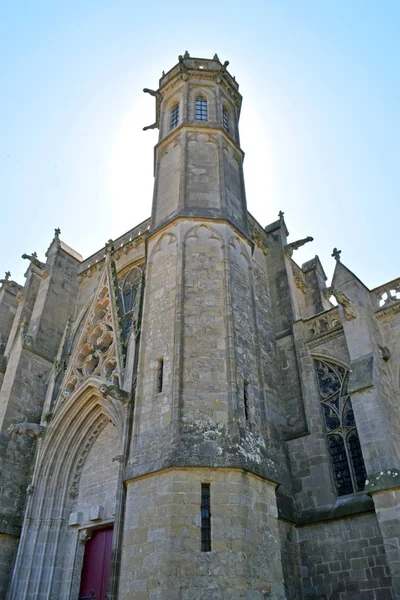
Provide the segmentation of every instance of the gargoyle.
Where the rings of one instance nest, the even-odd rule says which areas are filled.
[[[107,399],[109,397],[120,401],[121,403],[126,404],[128,401],[130,396],[128,392],[125,391],[114,385],[110,385],[102,384],[99,389],[102,396]]]
[[[332,288],[327,288],[327,294],[334,296],[336,300],[343,308],[344,315],[347,320],[351,320],[357,317],[354,307],[353,302],[341,291],[336,289]]]
[[[12,424],[8,429],[8,433],[18,435],[26,435],[30,437],[35,437],[39,438],[43,433],[45,428],[39,424],[33,423],[29,423],[25,422],[25,423]]]
[[[294,251],[298,249],[307,243],[311,242],[315,239],[314,238],[310,236],[307,237],[285,245],[284,249],[286,254],[291,257]]]
[[[41,270],[45,271],[45,264],[38,260],[36,251],[30,255],[24,253],[21,258],[29,260],[32,264]]]
[[[221,75],[225,73],[227,69],[227,68],[229,65],[229,61],[225,61],[221,67],[220,72]]]
[[[159,128],[160,118],[161,107],[161,103],[163,99],[163,95],[157,90],[155,91],[144,87],[143,92],[148,93],[156,98],[156,121],[152,125],[144,127],[143,130],[145,131],[149,129],[152,129]]]
[[[7,277],[3,279],[0,279],[0,284],[4,285],[17,292],[21,289],[21,287],[18,283],[14,281],[9,279],[9,277]]]

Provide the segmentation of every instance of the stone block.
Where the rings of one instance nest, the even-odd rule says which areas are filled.
[[[82,513],[80,512],[73,512],[69,514],[68,525],[71,526],[79,526],[82,522]]]
[[[90,507],[89,512],[89,520],[92,521],[98,521],[103,519],[104,510],[104,506],[96,505],[98,506],[94,506]]]

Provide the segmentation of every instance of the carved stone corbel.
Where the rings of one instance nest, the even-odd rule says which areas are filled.
[[[110,397],[120,402],[125,405],[127,404],[130,398],[130,394],[127,392],[114,385],[102,384],[99,389],[102,396],[106,399]]]
[[[391,353],[388,347],[378,344],[378,346],[380,353],[381,357],[385,362],[389,360],[391,357]]]
[[[79,542],[82,544],[86,544],[86,542],[90,540],[92,536],[92,530],[90,529],[83,529],[79,531]]]
[[[35,423],[24,422],[24,423],[15,424],[11,424],[8,429],[8,434],[21,435],[38,438],[42,436],[44,432],[45,427]]]

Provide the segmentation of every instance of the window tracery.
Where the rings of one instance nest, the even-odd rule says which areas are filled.
[[[119,283],[120,296],[121,300],[121,306],[122,326],[125,338],[126,340],[132,328],[133,321],[138,318],[137,310],[139,295],[139,290],[142,283],[142,270],[138,267],[134,267],[123,277]]]
[[[196,99],[195,104],[195,108],[196,120],[202,120],[206,121],[208,118],[208,114],[207,99],[202,96],[198,96]]]
[[[314,360],[324,421],[328,442],[328,447],[331,457],[334,476],[338,495],[340,496],[364,490],[366,472],[350,397],[347,392],[348,376],[348,370],[341,366],[328,361]]]

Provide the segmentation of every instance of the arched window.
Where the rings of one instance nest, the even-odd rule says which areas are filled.
[[[201,120],[206,121],[208,117],[207,114],[207,100],[202,96],[200,96],[196,98],[195,107],[196,116],[196,120]]]
[[[224,106],[223,109],[223,126],[226,131],[229,131],[229,117],[227,109]]]
[[[138,318],[137,310],[136,310],[139,298],[139,292],[142,281],[142,271],[139,267],[135,267],[126,274],[119,283],[121,303],[121,311],[123,331],[125,335],[126,339],[131,331],[133,321]]]
[[[171,129],[176,128],[179,122],[179,104],[176,104],[173,108],[171,112]]]
[[[323,415],[328,442],[328,446],[331,457],[334,476],[338,495],[340,496],[363,490],[366,477],[366,472],[352,407],[351,398],[347,393],[348,375],[348,370],[341,366],[324,360],[314,360]]]

